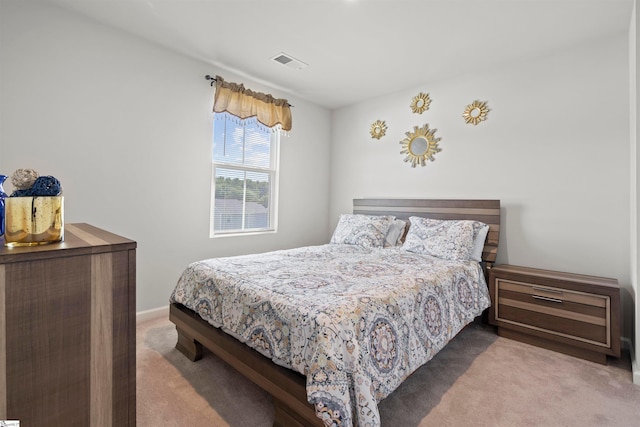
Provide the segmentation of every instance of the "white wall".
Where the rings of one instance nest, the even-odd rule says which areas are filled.
[[[312,104],[256,84],[202,62],[195,61],[46,3],[6,1],[0,2],[0,172],[9,175],[17,168],[32,168],[60,179],[64,187],[66,222],[87,222],[137,241],[137,308],[143,310],[165,306],[180,273],[188,263],[199,259],[270,250],[326,242],[328,233],[329,112]],[[226,80],[244,83],[247,87],[289,99],[294,106],[292,136],[282,138],[280,183],[279,230],[276,234],[216,239],[209,239],[210,174],[212,89],[204,78],[204,74],[221,74]]]
[[[352,198],[374,196],[440,198],[485,198],[502,200],[502,222],[498,262],[616,278],[624,288],[623,296],[627,314],[625,336],[629,337],[633,306],[630,296],[629,224],[630,200],[628,61],[628,34],[621,34],[613,38],[596,41],[554,55],[488,69],[473,70],[464,77],[434,82],[332,112],[331,194],[330,225],[335,226],[339,213],[349,210]],[[399,143],[413,126],[425,123],[436,128],[442,150],[427,166],[413,169],[402,161]],[[487,101],[491,110],[486,121],[476,126],[465,124],[462,115],[465,106],[476,99]],[[410,100],[421,91],[428,92],[432,99],[431,108],[421,115],[411,113]],[[369,136],[369,125],[380,118],[388,124],[387,136],[378,141]]]

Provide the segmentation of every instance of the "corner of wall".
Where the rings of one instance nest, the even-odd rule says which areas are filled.
[[[640,385],[640,363],[636,357],[636,353],[634,349],[633,341],[630,338],[624,337],[621,338],[622,348],[625,350],[629,351],[631,361],[632,375],[632,383]]]
[[[632,174],[631,185],[631,205],[632,209],[631,218],[632,225],[631,248],[632,285],[635,291],[635,334],[632,338],[629,346],[632,364],[633,384],[640,384],[640,360],[638,360],[640,349],[640,265],[637,257],[640,244],[640,191],[640,178],[638,170],[640,162],[640,153],[638,149],[638,137],[640,130],[640,123],[637,118],[638,104],[640,97],[640,88],[637,83],[640,79],[640,73],[638,51],[640,47],[640,35],[638,31],[640,24],[637,7],[639,1],[633,0],[629,36],[630,59],[629,63],[630,69],[630,96],[631,104],[630,108],[631,118],[631,159],[632,165],[631,170]]]

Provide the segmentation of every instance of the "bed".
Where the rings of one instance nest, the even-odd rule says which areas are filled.
[[[275,412],[274,426],[380,426],[377,403],[394,391],[411,373],[427,362],[463,328],[481,314],[490,304],[486,280],[487,271],[496,259],[500,227],[500,201],[494,200],[353,199],[353,214],[342,215],[329,244],[251,255],[197,261],[185,268],[171,297],[170,318],[179,333],[176,348],[193,361],[200,359],[205,347],[272,395]],[[410,227],[388,241],[393,222],[399,225],[401,219]]]

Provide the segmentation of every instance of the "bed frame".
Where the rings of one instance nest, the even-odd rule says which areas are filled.
[[[275,410],[274,427],[292,427],[323,426],[321,420],[316,417],[314,407],[307,402],[305,386],[306,380],[304,376],[296,372],[274,364],[271,360],[203,320],[193,311],[179,304],[170,304],[170,319],[176,326],[178,337],[176,348],[192,361],[201,360],[204,347],[219,357],[272,396]],[[423,199],[353,199],[353,213],[372,215],[393,215],[401,219],[406,219],[411,216],[419,216],[437,219],[468,219],[482,221],[490,226],[483,252],[483,268],[487,277],[487,273],[496,259],[500,228],[500,200],[461,200]]]

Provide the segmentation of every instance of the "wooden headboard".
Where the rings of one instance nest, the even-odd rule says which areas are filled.
[[[403,199],[386,198],[382,199],[353,199],[353,213],[369,215],[393,215],[400,219],[407,219],[411,216],[416,216],[446,220],[476,220],[486,223],[490,227],[483,251],[482,258],[489,268],[496,260],[500,229],[500,200],[473,200],[455,199],[451,200],[435,199]]]

